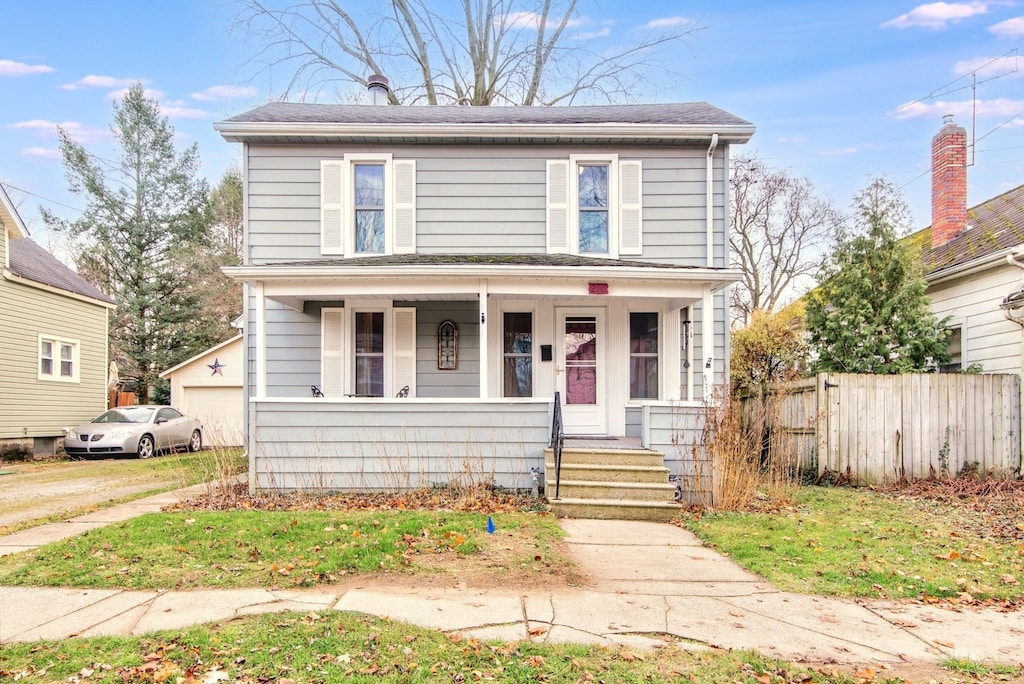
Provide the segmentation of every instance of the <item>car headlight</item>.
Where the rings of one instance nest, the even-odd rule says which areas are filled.
[[[107,433],[107,437],[114,439],[121,439],[129,437],[137,433],[136,429],[122,428],[121,429],[117,429]]]
[[[74,440],[78,440],[79,436],[76,430],[75,429],[71,429],[67,431],[67,437]]]

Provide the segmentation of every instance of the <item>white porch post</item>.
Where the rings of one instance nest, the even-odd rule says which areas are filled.
[[[680,350],[681,328],[680,318],[682,309],[670,305],[662,318],[665,322],[665,339],[671,342],[667,349],[674,349],[674,353],[664,354],[665,365],[664,376],[665,380],[663,398],[669,400],[679,400],[681,396],[681,369]]]
[[[267,398],[266,354],[266,301],[264,291],[264,283],[261,281],[256,284],[256,318],[255,322],[256,326],[256,398],[260,399]]]
[[[686,347],[686,354],[687,392],[686,401],[694,401],[694,361],[693,338],[693,323],[694,317],[693,306],[691,305],[686,308],[687,314],[687,324],[684,330]]]
[[[710,403],[713,395],[714,373],[714,317],[713,298],[710,286],[705,286],[703,290],[702,307],[702,339],[703,395],[705,403]]]
[[[481,279],[479,285],[479,386],[480,398],[487,398],[489,393],[488,333],[487,335],[488,284],[487,280]]]

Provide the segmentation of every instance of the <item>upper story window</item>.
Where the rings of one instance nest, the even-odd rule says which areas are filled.
[[[79,382],[79,345],[78,341],[60,339],[47,336],[39,336],[39,356],[38,379],[69,382]]]
[[[373,154],[351,153],[341,159],[321,160],[321,253],[330,255],[351,256],[379,254],[414,253],[416,249],[415,202],[416,194],[415,160],[393,160],[390,153]]]
[[[942,373],[953,373],[960,372],[963,367],[963,357],[962,326],[958,325],[949,327],[950,334],[947,339],[947,350],[950,356],[949,360],[946,364],[942,364],[938,371]]]
[[[643,251],[642,220],[642,162],[638,160],[620,161],[616,154],[604,155],[572,155],[566,160],[548,160],[547,165],[547,227],[548,253],[560,253],[617,258],[621,255],[640,255]]]

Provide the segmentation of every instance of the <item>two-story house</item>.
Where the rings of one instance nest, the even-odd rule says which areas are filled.
[[[52,455],[61,447],[65,427],[87,422],[107,408],[108,313],[115,306],[112,300],[29,238],[28,230],[6,192],[0,186],[0,453],[17,452],[39,456]]]
[[[417,107],[273,103],[214,124],[227,140],[243,143],[246,251],[243,265],[224,270],[246,284],[246,422],[251,488],[312,489],[401,488],[476,478],[511,487],[530,487],[530,469],[543,467],[557,392],[567,435],[607,441],[633,441],[637,447],[657,452],[666,469],[685,475],[705,397],[727,377],[727,287],[739,277],[727,264],[728,147],[751,138],[753,125],[706,103],[576,107]]]

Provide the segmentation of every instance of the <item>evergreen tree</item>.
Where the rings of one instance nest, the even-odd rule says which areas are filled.
[[[813,369],[817,372],[842,372],[888,374],[922,371],[949,360],[945,342],[948,332],[930,310],[923,270],[915,250],[908,244],[899,240],[899,233],[908,226],[909,213],[898,189],[884,179],[876,179],[854,198],[855,232],[838,236],[835,250],[824,266],[819,287],[808,296],[805,319],[814,358]]]
[[[70,190],[86,198],[87,206],[80,218],[69,222],[44,211],[44,220],[55,230],[65,230],[78,241],[78,270],[117,302],[117,309],[111,312],[110,329],[111,356],[120,365],[122,378],[133,378],[141,400],[153,399],[160,372],[224,337],[207,319],[200,304],[200,289],[194,270],[200,259],[194,258],[209,248],[211,221],[209,191],[205,180],[198,178],[199,160],[196,144],[179,153],[174,149],[174,130],[155,101],[146,98],[141,84],[136,82],[114,106],[111,132],[118,149],[118,158],[110,162],[89,152],[66,131],[60,130],[60,149]]]

